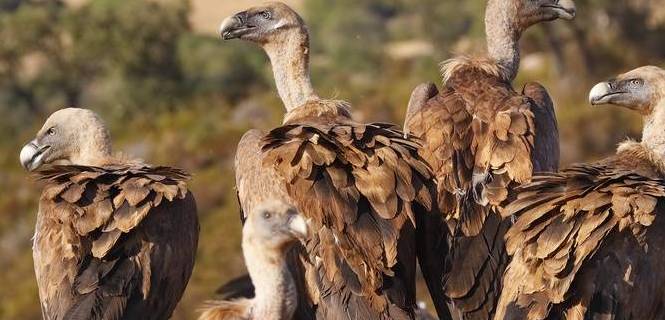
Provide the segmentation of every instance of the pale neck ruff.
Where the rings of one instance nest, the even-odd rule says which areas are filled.
[[[645,118],[645,123],[642,138],[642,144],[646,146],[650,150],[662,161],[665,163],[665,101],[663,101],[654,107],[653,113],[649,116]]]

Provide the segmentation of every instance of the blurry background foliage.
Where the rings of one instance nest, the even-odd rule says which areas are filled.
[[[274,89],[268,62],[258,49],[240,42],[223,43],[215,33],[222,18],[259,0],[123,0],[0,0],[0,191],[0,319],[40,319],[30,245],[40,187],[19,167],[17,157],[21,145],[31,139],[46,117],[61,106],[85,106],[100,112],[111,126],[117,150],[154,163],[184,167],[195,175],[191,186],[198,200],[202,227],[199,256],[193,278],[174,319],[193,319],[197,305],[210,298],[219,284],[244,271],[239,244],[240,233],[232,167],[235,145],[244,131],[252,127],[269,128],[278,124],[283,110]],[[313,78],[321,96],[351,100],[360,119],[401,123],[411,89],[423,81],[441,82],[437,64],[455,54],[483,52],[483,10],[486,0],[292,0],[310,25],[313,36]],[[577,0],[580,14],[574,23],[559,22],[534,28],[524,35],[522,68],[515,87],[529,81],[543,82],[555,99],[561,134],[563,164],[594,159],[611,153],[618,142],[627,137],[639,137],[640,118],[627,111],[610,108],[590,108],[585,100],[591,84],[643,64],[665,65],[665,8],[660,0]]]

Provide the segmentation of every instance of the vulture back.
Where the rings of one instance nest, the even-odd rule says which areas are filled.
[[[416,216],[431,209],[434,191],[429,166],[417,155],[418,143],[404,137],[403,133],[388,124],[362,124],[351,121],[343,114],[325,111],[331,108],[319,108],[337,102],[319,101],[299,108],[298,114],[291,114],[287,123],[264,136],[256,132],[248,133],[240,143],[236,165],[239,195],[244,211],[248,212],[250,206],[264,200],[267,194],[279,193],[311,220],[314,235],[306,242],[304,262],[308,294],[316,308],[318,318],[333,319],[361,318],[365,319],[412,318],[415,304],[415,230]]]
[[[517,189],[517,199],[506,208],[507,212],[520,217],[506,236],[508,252],[513,258],[505,274],[502,294],[496,319],[663,319],[665,315],[665,275],[660,271],[664,263],[665,223],[659,216],[665,214],[665,181],[655,167],[647,161],[631,157],[626,153],[619,153],[616,157],[594,164],[578,165],[557,174],[549,174],[535,177],[533,182]]]
[[[120,165],[101,168],[81,166],[56,166],[36,174],[46,185],[41,197],[34,243],[34,260],[44,317],[48,319],[165,319],[170,317],[185,289],[193,268],[198,240],[199,227],[194,198],[187,190],[188,175],[178,169],[137,165]]]
[[[446,301],[452,305],[453,316],[468,319],[487,319],[493,315],[501,286],[501,275],[508,261],[503,237],[511,222],[502,220],[502,209],[511,189],[530,180],[534,171],[558,170],[559,157],[558,132],[552,102],[544,88],[536,83],[527,85],[522,94],[517,93],[510,84],[500,77],[500,71],[496,64],[486,60],[456,59],[445,66],[445,87],[440,93],[430,91],[431,97],[423,103],[410,106],[404,128],[423,140],[423,147],[419,150],[420,154],[430,165],[437,180],[438,207],[444,216],[445,224],[429,220],[429,235],[421,242],[420,261],[427,261],[422,269],[441,318],[446,316]]]

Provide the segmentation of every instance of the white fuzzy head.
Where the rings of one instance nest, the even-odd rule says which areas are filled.
[[[112,149],[109,131],[101,118],[91,110],[75,108],[66,108],[53,113],[47,120],[34,139],[24,146],[20,153],[20,161],[23,167],[30,171],[35,170],[43,165],[58,162],[77,165],[99,165],[111,156]]]
[[[282,201],[274,200],[262,203],[253,211],[249,215],[243,230],[243,245],[257,245],[266,250],[275,250],[279,253],[285,252],[289,247],[300,239],[306,238],[308,234],[308,229],[306,220],[294,207]]]

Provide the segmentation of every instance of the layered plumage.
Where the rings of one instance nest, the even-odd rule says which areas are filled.
[[[353,121],[346,102],[321,99],[314,93],[309,78],[309,50],[308,33],[300,17],[284,4],[273,3],[237,14],[223,23],[222,34],[225,38],[239,38],[259,43],[271,59],[279,93],[287,109],[283,125],[267,133],[256,130],[249,131],[241,140],[236,157],[236,176],[240,202],[244,212],[251,212],[255,205],[268,198],[278,198],[292,204],[311,220],[312,236],[306,241],[300,274],[305,287],[301,293],[310,301],[305,301],[318,319],[410,319],[415,305],[415,225],[417,216],[432,208],[434,190],[429,166],[417,155],[418,145],[391,124],[365,124]],[[300,310],[296,317],[307,318]]]
[[[378,124],[364,125],[340,117],[334,123],[321,122],[313,116],[299,123],[288,123],[266,134],[258,131],[248,131],[239,144],[236,165],[239,196],[244,212],[249,212],[254,204],[266,197],[281,196],[295,205],[312,221],[313,235],[306,243],[307,261],[305,267],[309,273],[309,291],[320,318],[327,319],[364,317],[368,319],[399,318],[408,316],[414,303],[415,259],[414,237],[415,211],[430,208],[432,200],[429,169],[417,156],[417,145],[403,138],[401,133],[391,126]],[[393,301],[386,293],[392,292],[402,300]],[[318,103],[308,106],[316,108]]]
[[[45,184],[40,200],[33,249],[34,262],[44,319],[164,319],[170,317],[183,293],[193,269],[199,229],[194,199],[187,189],[188,175],[181,170],[165,167],[154,167],[134,161],[123,161],[111,156],[109,135],[100,119],[90,111],[79,109],[64,109],[51,116],[34,140],[25,147],[21,154],[22,164],[32,171],[55,161],[67,164],[51,166],[34,174]]]
[[[478,58],[458,57],[443,64],[444,87],[440,93],[433,84],[420,85],[414,92],[406,115],[405,130],[425,141],[419,153],[431,166],[438,183],[438,207],[443,213],[443,218],[429,217],[426,222],[428,230],[421,240],[419,256],[425,277],[441,318],[448,318],[446,303],[450,304],[454,319],[487,319],[493,314],[500,287],[500,276],[508,260],[505,251],[503,236],[509,224],[500,215],[502,206],[512,188],[530,180],[534,171],[556,171],[559,163],[558,131],[552,101],[544,88],[537,84],[527,84],[520,94],[513,89],[511,83],[517,73],[519,62],[519,37],[528,27],[539,22],[573,17],[576,10],[572,1],[539,0],[535,1],[515,0],[507,1],[489,0],[486,15],[488,57]],[[455,235],[446,239],[447,230]]]
[[[307,236],[308,228],[304,217],[297,212],[295,208],[280,201],[268,201],[257,206],[256,210],[250,213],[243,229],[243,237],[242,246],[246,264],[249,270],[252,281],[256,287],[256,295],[251,299],[243,298],[225,301],[212,302],[207,305],[203,311],[200,320],[273,320],[291,319],[296,309],[298,300],[296,286],[293,276],[288,269],[286,257],[288,250],[298,240]]]
[[[645,116],[645,124],[642,142],[624,142],[614,156],[595,163],[576,165],[557,174],[548,174],[535,177],[533,182],[517,189],[516,200],[506,207],[506,213],[520,216],[506,236],[508,252],[513,258],[506,271],[503,288],[496,319],[662,319],[665,315],[665,275],[661,272],[665,259],[662,252],[665,241],[665,222],[660,215],[665,215],[665,110],[665,72],[657,68],[649,67],[635,70],[609,82],[600,84],[592,91],[591,100],[594,104],[612,103],[637,110]]]

